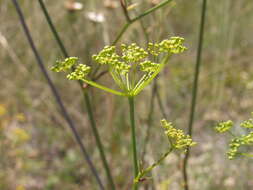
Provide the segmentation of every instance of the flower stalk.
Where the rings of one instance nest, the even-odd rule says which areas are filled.
[[[135,118],[135,114],[134,101],[134,97],[128,97],[129,103],[130,118],[131,124],[131,131],[132,147],[133,160],[134,172],[134,177],[135,179],[138,175],[139,170],[138,167],[138,161],[137,150],[136,135]],[[136,190],[138,189],[138,186],[135,182],[133,185],[133,189]]]
[[[89,78],[89,74],[91,71],[91,67],[80,63],[76,57],[71,57],[67,58],[63,61],[58,61],[52,68],[53,71],[58,72],[68,72],[67,77],[70,80],[76,80],[110,93],[116,95],[128,97],[129,105],[131,129],[132,149],[133,155],[134,177],[135,179],[139,173],[138,164],[136,134],[135,118],[134,101],[134,97],[138,95],[146,86],[150,84],[153,80],[164,68],[167,64],[171,55],[180,53],[186,50],[186,47],[183,45],[184,39],[180,37],[171,37],[170,39],[166,39],[159,43],[149,43],[147,50],[144,49],[138,46],[134,43],[130,45],[122,44],[121,47],[121,54],[118,54],[115,46],[107,46],[96,55],[93,56],[93,59],[102,66],[106,66],[119,90],[112,89],[98,83]],[[156,63],[147,59],[152,56],[161,61],[160,63]],[[138,190],[138,184],[134,182],[133,189]],[[74,71],[68,71],[75,67]]]

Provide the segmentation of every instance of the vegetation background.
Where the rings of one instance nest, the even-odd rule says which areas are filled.
[[[49,88],[36,64],[33,54],[24,35],[12,2],[7,0],[0,0],[0,87],[0,190],[65,190],[96,189],[96,185],[66,124],[60,113]],[[252,110],[253,76],[252,56],[253,48],[253,2],[249,0],[234,1],[230,0],[209,0],[207,4],[207,19],[205,30],[202,61],[193,138],[199,144],[192,149],[189,165],[190,187],[194,190],[253,190],[253,163],[251,159],[228,160],[225,155],[228,139],[215,134],[212,126],[220,120],[232,119],[238,123],[249,117]],[[192,85],[198,38],[201,4],[200,0],[177,0],[142,19],[142,23],[136,22],[127,31],[119,43],[136,43],[145,47],[147,40],[154,42],[173,36],[185,37],[188,51],[179,56],[175,56],[156,82],[159,95],[153,107],[152,122],[145,161],[151,163],[156,160],[166,147],[163,131],[159,124],[160,119],[164,117],[180,128],[186,130],[188,125]],[[79,0],[83,5],[82,11],[70,12],[66,7],[67,0],[46,0],[45,4],[71,56],[77,56],[85,63],[92,64],[91,57],[106,45],[111,44],[126,21],[118,0]],[[108,161],[118,189],[130,189],[132,177],[132,168],[130,158],[130,125],[128,121],[128,108],[127,101],[113,95],[90,88],[93,109]],[[73,120],[77,124],[79,133],[103,179],[106,180],[99,155],[89,124],[84,103],[78,86],[75,82],[66,80],[65,75],[56,74],[50,71],[50,75],[55,83]],[[35,43],[48,69],[58,60],[63,58],[37,1],[29,1],[19,0]],[[160,190],[177,190],[182,189],[181,169],[183,156],[179,154],[173,154],[159,167],[152,172],[153,179],[145,182]],[[147,124],[153,83],[136,98],[138,146],[141,153],[148,127]],[[159,0],[133,0],[136,6],[129,11],[130,16],[142,12],[160,2]],[[100,82],[113,85],[108,76],[100,77]],[[99,14],[102,20],[94,20],[94,13]],[[144,27],[148,35],[142,32]]]

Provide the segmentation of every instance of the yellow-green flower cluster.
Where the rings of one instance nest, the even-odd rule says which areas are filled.
[[[114,72],[115,71],[120,74],[124,74],[128,73],[131,66],[127,63],[121,60],[123,59],[116,53],[116,49],[115,46],[107,46],[101,51],[100,51],[98,55],[93,55],[93,58],[94,60],[102,65],[108,65],[110,70]]]
[[[90,73],[91,69],[90,67],[83,64],[79,64],[75,69],[74,71],[67,75],[67,78],[70,80],[82,80]]]
[[[248,119],[250,120],[245,120],[247,121],[242,122],[240,126],[244,128],[251,129],[253,129],[253,119]]]
[[[173,127],[172,123],[168,122],[164,119],[162,121],[161,119],[161,124],[164,129],[165,129],[165,133],[169,140],[171,144],[171,146],[175,148],[175,149],[179,149],[184,150],[188,147],[193,146],[197,143],[193,141],[189,135],[185,135],[183,131],[184,130],[177,129]]]
[[[157,56],[161,53],[160,48],[160,47],[159,43],[153,43],[149,42],[148,45],[148,52],[152,55]]]
[[[186,48],[187,47],[183,46],[184,38],[178,37],[172,37],[169,39],[163,40],[162,42],[158,43],[149,43],[148,46],[148,50],[152,55],[157,56],[161,54],[162,53],[168,53],[175,54],[180,53],[186,50]]]
[[[134,43],[130,45],[129,46],[125,44],[123,44],[121,45],[122,55],[122,59],[126,61],[127,62],[131,63],[135,63],[140,61],[147,57],[148,56],[148,52],[146,51],[142,48],[136,45],[136,43]]]
[[[81,64],[77,64],[78,60],[76,57],[72,57],[68,58],[61,62],[57,62],[55,66],[52,67],[52,70],[57,72],[70,70],[71,68],[75,70],[70,73],[66,77],[71,80],[81,80],[86,83],[90,85],[108,92],[112,93],[116,95],[127,96],[135,96],[143,90],[146,86],[150,84],[153,79],[159,74],[168,62],[171,55],[173,54],[182,52],[186,49],[183,45],[183,38],[177,37],[173,37],[167,40],[163,40],[161,43],[149,44],[148,51],[138,46],[134,43],[130,45],[122,44],[121,47],[121,51],[117,52],[115,46],[106,46],[96,55],[92,57],[94,61],[101,65],[104,65],[108,67],[108,70],[116,84],[119,86],[120,91],[115,90],[96,83],[87,78],[87,76],[91,70],[91,67]],[[155,63],[147,59],[153,55],[159,56],[157,55],[162,54],[159,58],[160,62],[159,63]]]
[[[71,57],[67,58],[63,61],[57,61],[56,64],[50,69],[56,72],[65,72],[69,71],[75,67],[74,71],[67,75],[67,78],[70,80],[84,80],[86,76],[90,73],[91,69],[89,66],[82,64],[78,64],[78,58],[76,57]]]
[[[218,123],[218,124],[215,128],[216,131],[220,133],[222,133],[226,132],[231,129],[232,125],[233,127],[233,122],[230,120],[227,121]]]
[[[241,142],[240,138],[235,138],[233,139],[232,139],[229,145],[229,149],[227,153],[227,155],[229,159],[233,159],[240,154],[238,152],[240,145],[241,147]]]
[[[182,45],[184,41],[184,38],[178,37],[173,37],[170,39],[164,40],[159,44],[160,46],[160,50],[161,52],[165,52],[169,53],[176,54],[180,53],[186,50],[186,47]]]
[[[107,46],[96,55],[93,56],[93,59],[98,63],[102,65],[108,65],[111,70],[116,69],[117,72],[122,74],[122,71],[125,75],[125,73],[129,72],[130,68],[131,68],[132,64],[136,63],[140,65],[140,70],[146,72],[155,72],[155,68],[158,68],[159,63],[154,63],[148,60],[144,60],[150,55],[148,54],[157,56],[162,53],[167,53],[174,54],[183,52],[187,48],[183,45],[184,39],[180,37],[171,37],[170,39],[164,40],[159,43],[149,43],[147,51],[144,49],[138,46],[134,43],[129,45],[123,44],[121,46],[121,55],[117,54],[115,46]]]
[[[145,61],[141,63],[140,64],[140,70],[144,72],[154,72],[159,68],[159,64],[149,61]]]
[[[253,155],[248,154],[240,151],[241,147],[243,147],[252,146],[253,144],[253,131],[252,131],[247,134],[239,136],[237,136],[230,131],[231,127],[233,126],[233,122],[229,120],[229,121],[219,123],[215,128],[216,131],[220,133],[229,132],[233,137],[230,142],[229,145],[229,149],[227,153],[229,159],[233,159],[239,156],[248,156],[253,157]],[[240,125],[240,127],[248,129],[248,130],[253,129],[253,120],[252,118],[242,122]]]
[[[57,61],[56,64],[50,69],[56,72],[68,71],[69,70],[76,64],[77,64],[78,58],[76,57],[71,57],[67,58],[63,61]]]
[[[229,145],[229,151],[227,153],[229,159],[233,159],[237,157],[237,156],[244,155],[244,153],[239,152],[239,148],[242,146],[252,146],[253,144],[253,132],[248,133],[250,134],[239,136],[241,137],[236,137],[233,139],[231,141]]]
[[[100,54],[96,55],[92,55],[94,56],[92,57],[94,60],[102,65],[114,65],[118,64],[120,57],[121,56],[117,55],[116,51],[116,47],[114,46],[105,46],[103,50],[98,53]]]

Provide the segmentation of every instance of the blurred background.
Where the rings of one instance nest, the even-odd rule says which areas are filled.
[[[97,186],[65,121],[59,112],[58,106],[38,66],[22,29],[12,1],[0,0],[0,167],[0,190],[62,190],[97,189]],[[192,190],[253,190],[253,160],[243,158],[231,161],[227,159],[226,154],[230,137],[216,134],[212,127],[219,121],[230,119],[238,123],[249,118],[252,111],[253,75],[252,61],[253,57],[253,2],[249,0],[234,1],[230,0],[208,0],[207,10],[200,78],[193,138],[199,144],[193,148],[189,164],[190,185]],[[183,36],[188,50],[182,54],[173,57],[170,63],[157,79],[136,98],[137,137],[139,153],[143,153],[143,147],[146,146],[145,163],[150,164],[166,150],[167,142],[160,124],[160,119],[165,118],[173,123],[179,128],[187,130],[198,39],[201,7],[202,0],[176,0],[132,25],[126,32],[118,43],[137,43],[145,48],[147,41],[156,42],[172,36]],[[94,64],[90,58],[105,46],[111,44],[126,22],[119,0],[78,0],[80,10],[72,10],[74,1],[60,0],[45,0],[45,5],[70,55],[79,57],[82,62],[90,65]],[[79,87],[75,82],[67,80],[64,74],[57,74],[50,71],[50,67],[57,61],[64,58],[53,36],[37,1],[19,0],[20,4],[39,52],[74,122],[91,157],[103,180],[106,181],[105,174],[89,123],[85,104]],[[89,92],[97,125],[116,186],[121,190],[130,190],[132,180],[131,143],[130,125],[128,119],[128,100],[91,88]],[[152,172],[153,179],[145,182],[157,190],[182,190],[182,154],[174,153]],[[133,17],[162,1],[156,0],[133,0],[128,14]],[[150,109],[153,109],[149,141],[144,144],[147,132]],[[104,75],[98,81],[114,88],[109,75]],[[158,95],[154,100],[154,106],[150,106],[152,101],[152,88],[156,84]],[[243,133],[239,127],[237,133]]]

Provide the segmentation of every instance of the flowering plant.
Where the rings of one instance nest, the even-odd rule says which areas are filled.
[[[122,44],[121,47],[121,54],[118,54],[115,46],[107,46],[101,51],[97,55],[93,55],[93,60],[100,64],[108,67],[108,70],[118,87],[119,87],[120,91],[115,90],[104,86],[97,83],[89,79],[88,75],[91,71],[91,67],[84,64],[78,64],[78,58],[74,57],[67,58],[63,61],[58,61],[52,68],[53,71],[59,72],[64,71],[69,71],[74,65],[75,69],[67,75],[67,78],[71,80],[79,80],[84,82],[90,85],[111,93],[122,96],[135,96],[141,92],[161,71],[165,67],[168,62],[171,55],[180,53],[186,50],[186,46],[183,46],[184,39],[180,37],[171,37],[170,39],[166,39],[159,43],[149,43],[147,50],[144,49],[138,46],[134,43],[130,45]],[[156,63],[148,59],[152,57],[160,58],[161,62]]]

